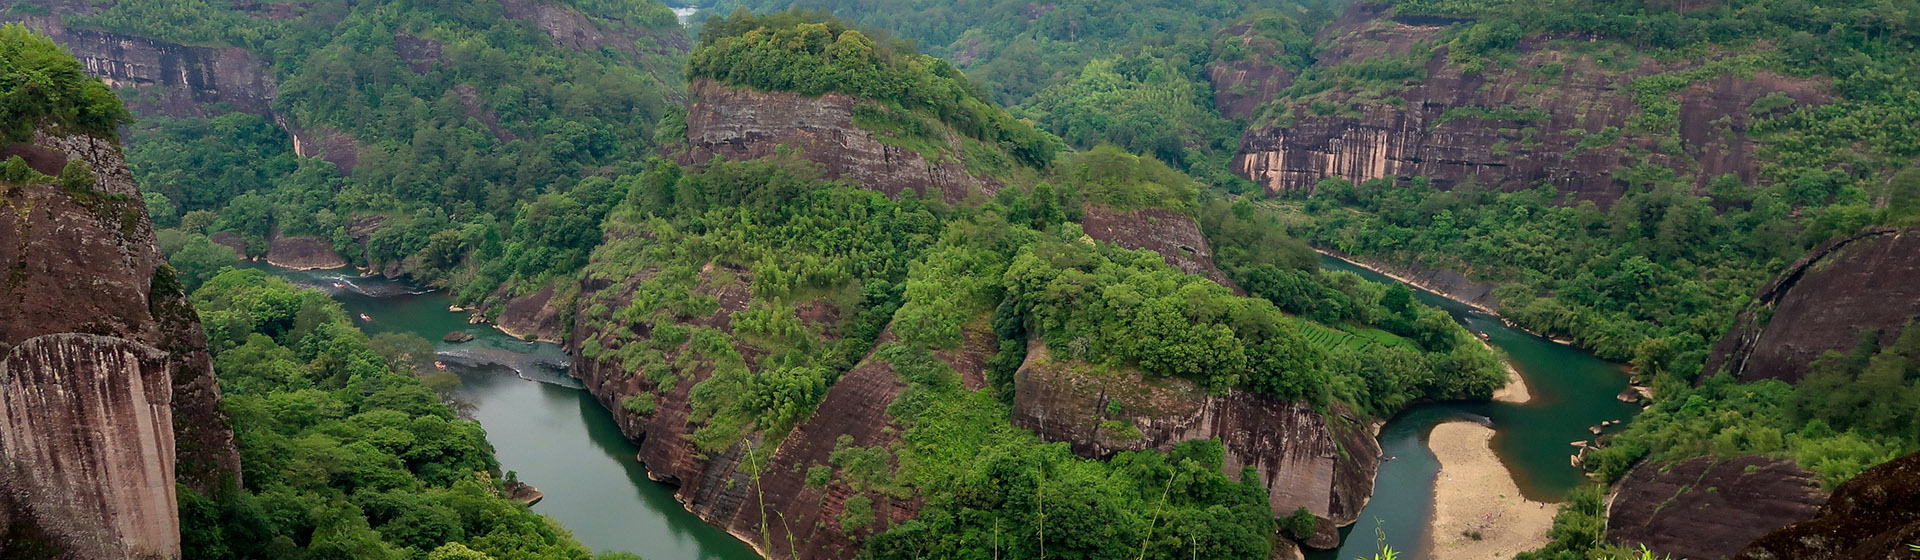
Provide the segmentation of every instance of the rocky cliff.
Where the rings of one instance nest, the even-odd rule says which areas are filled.
[[[1343,65],[1364,61],[1407,65],[1408,76],[1354,88],[1335,87],[1267,109],[1268,120],[1245,132],[1232,169],[1274,193],[1312,188],[1321,178],[1340,177],[1356,183],[1372,179],[1426,177],[1439,189],[1470,183],[1512,191],[1549,183],[1566,193],[1568,201],[1591,200],[1605,207],[1624,193],[1625,183],[1612,177],[1614,171],[1639,162],[1666,166],[1701,183],[1729,172],[1751,181],[1757,169],[1753,141],[1746,136],[1753,101],[1778,92],[1801,104],[1826,103],[1828,96],[1819,82],[1759,71],[1745,77],[1726,72],[1701,79],[1665,98],[1678,101],[1677,127],[1665,132],[1639,130],[1631,120],[1643,111],[1634,97],[1636,79],[1700,67],[1702,61],[1599,60],[1578,47],[1594,38],[1531,36],[1518,42],[1516,61],[1473,72],[1449,61],[1445,34],[1456,21],[1433,18],[1398,18],[1387,4],[1357,3],[1315,38],[1323,48],[1314,66],[1329,75],[1339,74]]]
[[[1208,64],[1206,72],[1213,89],[1215,108],[1226,118],[1236,120],[1251,119],[1283,90],[1292,84],[1295,77],[1290,70],[1270,61],[1269,57],[1284,54],[1284,47],[1277,42],[1254,31],[1252,23],[1243,23],[1221,31],[1215,38],[1214,50],[1219,53],[1231,43],[1247,55],[1233,60],[1218,60]]]
[[[1147,250],[1160,253],[1167,262],[1187,273],[1205,276],[1243,296],[1240,289],[1215,266],[1210,245],[1198,224],[1191,216],[1172,210],[1150,208],[1126,212],[1118,212],[1097,206],[1087,206],[1081,224],[1084,231],[1091,238],[1134,250]]]
[[[285,236],[276,231],[269,240],[269,248],[265,257],[268,263],[279,267],[297,270],[329,269],[345,267],[348,263],[334,251],[332,241],[316,236]]]
[[[1787,460],[1748,456],[1725,460],[1705,456],[1671,464],[1643,463],[1628,473],[1609,502],[1608,539],[1628,546],[1645,545],[1659,555],[1700,560],[1721,559],[1736,554],[1748,543],[1767,532],[1810,516],[1826,497],[1808,473]]]
[[[931,161],[917,151],[885,142],[879,133],[853,125],[853,111],[859,100],[843,94],[831,93],[812,98],[789,92],[764,92],[700,79],[691,84],[687,120],[687,138],[691,148],[684,163],[704,162],[718,156],[737,160],[767,157],[784,148],[797,151],[801,157],[819,164],[828,176],[867,186],[894,196],[910,188],[924,196],[933,191],[949,203],[959,203],[971,195],[993,195],[1001,186],[993,180],[970,173],[965,165],[961,139],[950,131],[944,132],[948,145]]]
[[[1753,304],[1736,318],[1734,327],[1713,346],[1705,372],[1726,371],[1745,381],[1773,378],[1795,383],[1807,373],[1810,362],[1828,350],[1845,353],[1853,350],[1862,332],[1876,330],[1881,346],[1892,344],[1905,324],[1920,317],[1920,283],[1913,280],[1920,271],[1920,229],[1875,228],[1858,234],[1829,241],[1798,260],[1756,294]]]
[[[1816,517],[1767,534],[1746,547],[1736,558],[1744,560],[1778,560],[1909,559],[1920,558],[1920,551],[1910,546],[1920,540],[1920,453],[1908,455],[1871,468],[1838,487]]]
[[[20,21],[64,46],[83,64],[89,74],[100,77],[109,85],[121,90],[130,108],[139,112],[183,116],[207,116],[210,105],[223,105],[231,109],[265,116],[270,114],[270,103],[276,94],[274,82],[261,60],[241,48],[189,46],[136,36],[67,26],[62,16],[69,6],[55,6],[52,16],[0,16],[0,21]],[[86,9],[85,3],[77,3],[77,8]]]
[[[718,452],[705,452],[696,445],[693,435],[706,421],[692,409],[691,389],[714,374],[714,363],[699,357],[687,342],[665,350],[662,363],[691,362],[670,379],[628,367],[615,357],[625,346],[653,344],[647,335],[597,309],[618,309],[647,278],[646,274],[618,282],[590,280],[582,286],[581,301],[620,305],[591,306],[577,315],[567,347],[575,359],[571,372],[613,413],[624,435],[640,443],[637,459],[647,465],[650,476],[677,485],[676,496],[687,509],[777,559],[852,558],[857,550],[856,539],[879,532],[917,513],[918,501],[873,491],[858,491],[839,478],[823,486],[810,486],[805,481],[807,468],[829,464],[832,452],[847,445],[885,448],[897,441],[902,431],[885,409],[906,386],[887,362],[871,356],[838,378],[815,412],[769,449],[759,436],[751,436]],[[731,330],[731,315],[747,307],[751,282],[746,271],[712,267],[701,273],[701,292],[717,299],[719,308],[709,316],[681,318],[680,324]],[[876,523],[848,535],[836,520],[848,498],[860,493],[872,499]],[[839,314],[830,305],[817,302],[802,305],[801,320],[830,334],[824,324]],[[656,395],[654,409],[644,414],[621,405],[626,398],[644,394]],[[764,351],[738,341],[733,348],[746,357],[765,355]],[[954,368],[977,367],[979,362],[953,361]],[[601,349],[589,356],[583,350],[590,341]],[[882,343],[893,339],[890,332],[881,334]],[[748,359],[749,368],[759,368],[758,360]]]
[[[1337,527],[1354,523],[1370,497],[1381,453],[1374,431],[1375,422],[1334,403],[1325,413],[1303,402],[1284,402],[1239,390],[1217,396],[1187,380],[1176,378],[1149,379],[1136,372],[1100,375],[1090,366],[1053,358],[1042,343],[1029,344],[1028,358],[1016,375],[1014,422],[1050,441],[1068,442],[1077,454],[1102,459],[1121,451],[1148,449],[1168,450],[1181,441],[1218,438],[1225,448],[1224,472],[1236,477],[1244,467],[1253,467],[1267,490],[1275,516],[1286,516],[1303,507],[1323,521],[1307,545],[1328,549],[1340,543]]]
[[[239,482],[238,456],[213,375],[198,318],[160,254],[139,193],[113,140],[36,133],[30,142],[0,147],[9,153],[34,153],[36,171],[58,173],[69,167],[91,171],[91,181],[40,180],[3,184],[5,212],[0,212],[0,260],[12,271],[0,292],[0,343],[13,350],[7,356],[8,382],[0,385],[0,395],[16,414],[1,429],[12,470],[7,492],[34,522],[22,525],[66,552],[64,558],[127,557],[151,550],[177,555],[178,534],[172,499],[173,479],[205,493]],[[91,555],[98,550],[121,551],[104,557]]]

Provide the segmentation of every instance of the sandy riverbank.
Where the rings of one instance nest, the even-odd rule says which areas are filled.
[[[1442,466],[1435,485],[1434,510],[1429,537],[1432,557],[1453,560],[1510,559],[1520,552],[1536,549],[1548,541],[1548,532],[1557,509],[1555,505],[1527,500],[1521,494],[1507,469],[1490,447],[1493,430],[1480,424],[1462,421],[1438,424],[1431,432],[1429,444]]]
[[[1508,377],[1508,384],[1495,391],[1491,397],[1493,401],[1514,404],[1525,404],[1531,400],[1530,391],[1524,379],[1514,366],[1502,355],[1502,360],[1505,366]]]

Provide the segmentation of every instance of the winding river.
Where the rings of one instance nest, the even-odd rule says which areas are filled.
[[[484,325],[468,325],[465,314],[447,311],[452,299],[442,293],[419,291],[403,283],[354,275],[349,271],[294,271],[253,264],[294,282],[326,291],[343,304],[367,332],[408,332],[435,342],[443,361],[464,380],[461,398],[469,405],[468,413],[483,425],[502,465],[546,494],[533,510],[553,517],[595,550],[627,550],[653,560],[748,560],[758,556],[742,542],[688,513],[673,497],[672,487],[649,480],[644,467],[633,459],[637,448],[620,434],[611,415],[565,372],[569,359],[556,345],[516,340]],[[1529,403],[1437,403],[1417,406],[1391,419],[1379,434],[1385,454],[1372,499],[1340,550],[1309,553],[1309,558],[1348,560],[1376,552],[1379,534],[1396,549],[1426,559],[1426,534],[1438,462],[1424,441],[1434,424],[1461,418],[1488,421],[1497,432],[1492,443],[1527,498],[1556,502],[1583,479],[1580,471],[1569,464],[1570,442],[1590,438],[1588,428],[1604,421],[1629,419],[1638,407],[1614,399],[1628,383],[1619,366],[1504,324],[1501,320],[1426,291],[1415,290],[1420,301],[1446,310],[1472,331],[1487,333],[1489,342],[1507,354],[1526,381],[1533,398]],[[1352,271],[1374,281],[1395,282],[1385,276],[1327,256],[1325,268]],[[458,330],[474,334],[475,340],[461,344],[439,342],[446,333]]]
[[[1385,457],[1395,458],[1381,464],[1373,497],[1354,526],[1348,529],[1341,549],[1309,553],[1310,560],[1348,560],[1370,556],[1378,550],[1380,537],[1396,550],[1411,552],[1411,558],[1429,558],[1427,533],[1439,463],[1425,442],[1428,434],[1439,423],[1462,418],[1488,422],[1496,432],[1491,443],[1526,498],[1557,503],[1585,478],[1581,470],[1571,465],[1572,441],[1591,439],[1590,427],[1612,420],[1629,420],[1640,407],[1616,399],[1629,382],[1621,366],[1505,324],[1500,318],[1474,310],[1470,306],[1415,288],[1416,297],[1425,304],[1444,309],[1472,332],[1487,334],[1487,342],[1505,353],[1527,384],[1533,399],[1524,404],[1491,402],[1423,404],[1412,408],[1387,421],[1379,435]],[[1321,257],[1324,269],[1351,271],[1375,282],[1394,283],[1398,281],[1331,256]]]
[[[612,416],[565,372],[569,359],[557,345],[516,340],[486,325],[468,325],[465,314],[447,311],[452,299],[441,292],[423,292],[403,283],[355,275],[350,269],[295,271],[251,264],[296,283],[329,292],[367,333],[410,332],[434,342],[442,361],[464,381],[460,394],[470,416],[482,424],[503,468],[516,471],[520,479],[537,487],[545,496],[532,510],[553,517],[589,547],[599,550],[625,550],[652,560],[746,560],[760,558],[749,547],[722,530],[698,519],[673,498],[673,487],[648,479],[644,466],[633,459],[638,449],[620,433]],[[439,341],[450,331],[466,331],[477,338],[457,345]]]

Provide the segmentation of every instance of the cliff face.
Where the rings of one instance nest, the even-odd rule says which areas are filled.
[[[12,349],[0,393],[14,414],[0,430],[6,442],[11,473],[8,488],[16,512],[36,521],[31,526],[69,558],[115,557],[152,551],[165,557],[179,554],[171,484],[175,478],[202,493],[239,481],[238,454],[220,400],[198,319],[160,255],[139,194],[114,142],[95,137],[36,134],[29,145],[6,146],[6,152],[39,152],[42,166],[84,165],[94,172],[93,185],[68,187],[49,183],[3,184],[5,212],[0,212],[0,260],[12,271],[0,291],[0,343]],[[121,543],[102,550],[96,543]]]
[[[1117,212],[1096,206],[1088,206],[1082,221],[1083,230],[1089,237],[1133,250],[1150,250],[1161,254],[1169,264],[1187,273],[1205,276],[1240,293],[1239,289],[1212,262],[1210,245],[1198,225],[1190,216],[1171,210],[1152,208],[1126,212]]]
[[[852,118],[857,99],[836,92],[812,98],[789,92],[767,92],[727,86],[704,78],[691,84],[687,119],[690,162],[705,162],[715,157],[753,159],[774,155],[783,145],[798,151],[800,156],[819,164],[828,176],[864,185],[892,196],[911,188],[923,195],[934,189],[949,203],[959,203],[972,194],[991,195],[1000,188],[994,181],[968,173],[963,164],[960,140],[949,137],[950,149],[931,162],[916,151],[883,143],[877,133],[854,126]]]
[[[297,270],[328,269],[345,267],[348,263],[333,250],[333,244],[329,240],[316,236],[285,236],[276,231],[269,241],[269,248],[265,258],[270,265]]]
[[[580,301],[609,303],[577,313],[567,348],[575,358],[571,371],[614,415],[624,435],[640,443],[637,459],[646,465],[651,477],[678,485],[675,496],[692,512],[778,559],[852,558],[858,550],[856,540],[882,531],[918,512],[918,502],[873,491],[860,492],[839,479],[820,487],[806,485],[806,470],[830,463],[830,454],[843,445],[888,448],[904,430],[885,412],[906,385],[888,363],[870,356],[834,382],[818,409],[771,449],[755,435],[715,453],[701,452],[692,436],[704,423],[691,408],[693,386],[713,376],[713,363],[687,356],[697,364],[683,372],[665,388],[657,378],[626,368],[616,360],[586,357],[581,349],[589,339],[604,346],[599,356],[613,355],[625,344],[649,344],[645,333],[632,333],[624,322],[593,309],[620,309],[647,275],[616,283],[590,280],[582,286]],[[731,316],[748,305],[751,280],[745,270],[711,269],[702,273],[701,291],[718,299],[718,309],[710,316],[681,318],[680,324],[731,330]],[[876,522],[849,535],[836,520],[848,498],[863,494],[871,498]],[[816,326],[839,315],[829,304],[811,302],[801,305],[803,322]],[[657,394],[654,411],[643,415],[621,406],[623,399],[645,393]],[[666,351],[663,360],[670,364],[692,352],[689,342]],[[983,374],[964,370],[979,364],[955,359],[949,363],[968,378],[979,379]],[[765,352],[741,342],[734,346],[745,357],[759,356]],[[890,330],[880,336],[883,343],[892,339]],[[769,466],[755,470],[750,465],[759,461]]]
[[[1850,352],[1864,329],[1878,329],[1880,345],[1892,344],[1904,325],[1920,316],[1920,283],[1913,280],[1920,271],[1920,230],[1880,228],[1828,242],[1797,261],[1756,295],[1754,304],[1737,316],[1734,327],[1713,347],[1705,372],[1726,370],[1745,382],[1773,378],[1795,383],[1807,373],[1810,362],[1827,351]]]
[[[1425,78],[1381,96],[1328,92],[1272,108],[1277,124],[1255,125],[1244,134],[1232,169],[1274,193],[1312,188],[1321,178],[1341,177],[1356,183],[1372,179],[1426,177],[1442,190],[1466,183],[1513,191],[1549,182],[1574,200],[1591,200],[1605,207],[1624,194],[1625,183],[1614,179],[1613,172],[1639,161],[1666,166],[1704,182],[1728,172],[1751,181],[1757,168],[1747,131],[1751,103],[1776,91],[1807,105],[1828,100],[1819,83],[1760,71],[1748,78],[1725,75],[1696,83],[1678,92],[1678,148],[1663,151],[1659,142],[1639,135],[1618,134],[1640,110],[1633,97],[1637,78],[1694,67],[1696,62],[1640,63],[1624,69],[1602,64],[1554,39],[1587,40],[1583,37],[1530,37],[1517,45],[1518,58],[1511,69],[1490,67],[1483,73],[1467,73],[1447,60],[1446,46],[1416,52],[1440,40],[1453,21],[1393,17],[1388,5],[1363,3],[1354,6],[1315,39],[1326,47],[1314,65],[1325,68],[1370,59],[1408,57],[1424,65]],[[1534,71],[1538,68],[1559,68],[1551,76]],[[1644,158],[1632,155],[1637,148],[1653,151]]]
[[[1325,415],[1302,402],[1282,402],[1267,396],[1239,391],[1217,396],[1186,380],[1175,378],[1148,379],[1136,372],[1115,375],[1095,374],[1087,367],[1052,358],[1043,343],[1030,343],[1027,360],[1017,373],[1013,423],[1029,429],[1049,441],[1067,442],[1078,455],[1102,459],[1121,451],[1148,449],[1168,450],[1181,441],[1220,438],[1226,450],[1223,471],[1236,477],[1244,467],[1252,466],[1269,492],[1269,501],[1276,516],[1288,515],[1303,507],[1324,521],[1308,545],[1327,549],[1340,543],[1336,527],[1354,523],[1371,494],[1381,452],[1373,430],[1373,422],[1335,403]]]
[[[268,116],[276,89],[271,76],[258,58],[238,47],[210,47],[188,46],[131,35],[68,27],[56,10],[55,15],[12,18],[0,16],[0,20],[16,19],[66,47],[83,65],[89,74],[101,77],[112,87],[139,91],[142,95],[127,95],[129,108],[142,113],[156,113],[174,116],[207,116],[206,104],[226,104],[234,110]]]
[[[1268,61],[1264,57],[1283,53],[1284,46],[1253,31],[1252,23],[1244,23],[1221,31],[1216,37],[1214,48],[1217,53],[1229,43],[1235,43],[1247,56],[1237,60],[1221,60],[1210,63],[1206,68],[1208,79],[1213,87],[1215,107],[1226,119],[1243,120],[1254,118],[1264,105],[1293,83],[1295,76],[1286,68]]]
[[[1643,463],[1628,473],[1610,502],[1607,538],[1626,545],[1645,545],[1659,555],[1704,560],[1724,558],[1737,553],[1746,544],[1769,531],[1810,516],[1825,497],[1809,474],[1786,460],[1750,456],[1721,461],[1706,456],[1671,464]]]
[[[0,557],[32,557],[34,544],[58,548],[63,558],[176,558],[180,555],[179,526],[175,501],[170,369],[166,352],[122,338],[70,333],[38,336],[12,348],[0,368],[0,464],[9,495],[0,518],[19,517],[14,521],[37,529],[36,534],[14,534],[13,523],[0,523]]]
[[[1838,487],[1816,517],[1767,534],[1755,541],[1736,557],[1745,560],[1779,560],[1906,559],[1920,558],[1920,553],[1908,545],[1920,540],[1920,454],[1911,454],[1869,469]]]

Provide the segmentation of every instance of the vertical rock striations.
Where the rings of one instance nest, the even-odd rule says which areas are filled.
[[[789,92],[763,92],[702,79],[691,84],[687,119],[690,162],[704,162],[718,156],[739,160],[772,156],[784,148],[797,151],[800,157],[818,163],[828,176],[867,186],[893,196],[911,188],[924,196],[935,190],[949,203],[958,203],[974,193],[990,195],[1000,189],[997,183],[970,173],[963,163],[962,141],[948,131],[948,147],[931,161],[920,152],[883,142],[879,134],[856,126],[853,121],[854,107],[861,102],[845,94],[831,93],[812,98]]]
[[[0,366],[0,454],[6,474],[9,514],[40,532],[32,536],[11,534],[12,523],[0,527],[0,557],[32,557],[25,541],[38,541],[57,550],[62,558],[114,559],[176,558],[180,555],[179,526],[174,491],[174,456],[169,355],[147,345],[120,338],[72,333],[38,336],[12,348]]]
[[[1629,67],[1601,63],[1564,45],[1590,37],[1527,37],[1515,47],[1519,58],[1511,67],[1469,72],[1448,60],[1445,34],[1456,21],[1434,18],[1399,18],[1385,4],[1359,3],[1315,38],[1324,47],[1314,66],[1332,73],[1350,62],[1402,64],[1410,77],[1367,86],[1358,91],[1334,89],[1279,102],[1244,134],[1232,170],[1275,193],[1311,189],[1323,178],[1338,177],[1357,183],[1375,179],[1429,178],[1437,189],[1469,184],[1512,191],[1550,183],[1573,201],[1592,201],[1605,208],[1624,194],[1627,183],[1614,179],[1614,172],[1637,163],[1659,164],[1702,183],[1729,172],[1751,183],[1759,166],[1747,133],[1753,102],[1771,94],[1783,94],[1799,104],[1826,103],[1827,95],[1820,82],[1759,71],[1746,77],[1725,73],[1698,80],[1667,97],[1680,101],[1673,130],[1643,129],[1634,120],[1643,110],[1634,97],[1638,78],[1700,67],[1705,61],[1641,62]],[[1217,75],[1216,90],[1235,88],[1232,74]]]
[[[42,163],[87,168],[93,180],[86,184],[48,182],[0,183],[0,265],[10,270],[0,290],[0,343],[11,349],[1,393],[11,417],[0,428],[9,461],[3,489],[9,500],[8,544],[33,547],[0,556],[70,558],[177,557],[178,529],[172,491],[175,480],[206,494],[240,482],[237,449],[225,415],[198,318],[160,254],[139,193],[114,141],[87,136],[36,133],[30,142],[1,147],[8,151],[59,155]]]
[[[1041,342],[1029,343],[1028,358],[1016,375],[1014,424],[1030,429],[1048,441],[1067,442],[1078,455],[1103,459],[1122,451],[1149,449],[1169,450],[1178,442],[1219,438],[1225,449],[1224,472],[1237,477],[1244,467],[1252,467],[1268,492],[1274,515],[1283,516],[1302,508],[1327,521],[1307,544],[1327,549],[1339,543],[1336,527],[1353,523],[1370,497],[1381,452],[1372,429],[1373,421],[1336,404],[1324,413],[1303,402],[1287,402],[1240,390],[1217,396],[1187,380],[1176,378],[1150,379],[1136,372],[1119,375],[1094,373],[1092,366],[1053,358]]]

